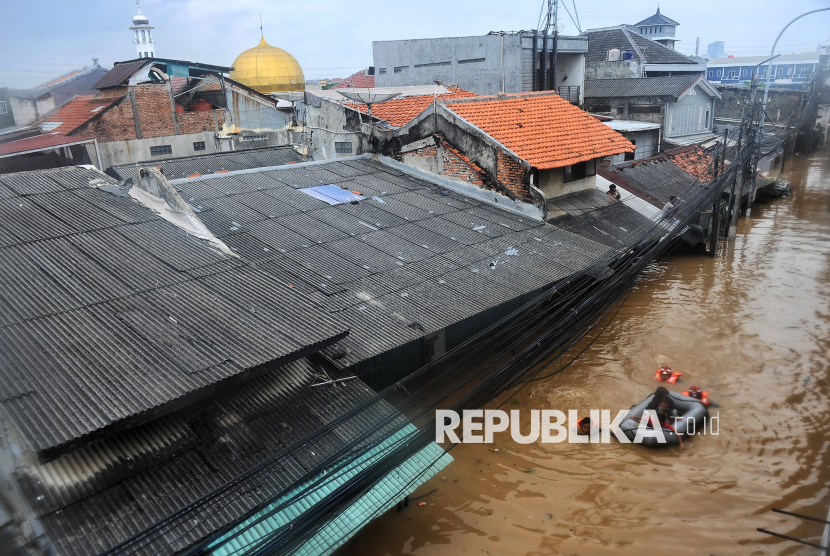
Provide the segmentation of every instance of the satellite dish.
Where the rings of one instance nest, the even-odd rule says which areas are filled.
[[[343,96],[354,101],[368,105],[368,112],[370,129],[370,133],[373,137],[372,112],[372,104],[384,102],[395,98],[401,95],[401,91],[392,91],[388,89],[366,88],[365,91],[362,89],[339,89],[338,92]],[[361,126],[362,124],[362,115],[361,117]]]
[[[401,95],[401,91],[391,91],[387,89],[369,88],[364,89],[338,89],[337,91],[343,96],[353,101],[359,102],[368,105],[385,102]]]

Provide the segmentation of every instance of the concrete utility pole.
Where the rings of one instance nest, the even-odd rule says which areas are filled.
[[[717,254],[717,250],[720,232],[720,207],[722,193],[718,195],[713,205],[712,213],[710,239],[710,256],[714,258]],[[728,129],[725,128],[723,138],[723,147],[721,151],[720,158],[716,159],[713,174],[713,180],[717,179],[720,168],[724,167],[726,160],[726,154],[728,134]]]
[[[557,24],[557,14],[558,0],[547,0],[547,14],[545,26],[543,30],[543,40],[544,40],[542,65],[545,65],[544,54],[547,40],[545,35],[549,30],[553,39],[553,43],[550,55],[550,70],[547,75],[542,84],[542,90],[556,90],[557,39],[558,35]]]
[[[750,186],[747,202],[747,218],[751,213],[751,206],[754,200],[757,171],[757,167],[760,151],[760,142],[762,137],[763,125],[763,108],[760,117],[761,124],[757,130],[751,125],[756,108],[756,98],[758,83],[758,70],[762,64],[769,62],[772,68],[771,60],[781,55],[774,55],[766,60],[762,61],[753,68],[750,89],[750,97],[749,102],[750,106],[749,121],[750,125],[747,133],[748,145],[752,147]]]
[[[733,242],[736,238],[738,222],[740,215],[740,204],[743,181],[743,164],[740,164],[735,177],[732,181],[728,218],[728,232],[727,239]],[[741,151],[744,127],[743,122],[745,114],[745,106],[742,110],[741,125],[738,139],[736,147],[736,160],[732,163],[739,163],[738,159]]]
[[[781,30],[774,43],[771,50],[771,57],[774,57],[775,53],[775,49],[779,40],[788,27],[797,20],[807,15],[823,11],[830,10],[830,7],[826,7],[806,12],[793,19]],[[771,85],[772,73],[772,66],[770,63],[770,69],[768,73],[762,105],[763,110],[761,115],[760,124],[760,130],[763,130],[769,90]]]

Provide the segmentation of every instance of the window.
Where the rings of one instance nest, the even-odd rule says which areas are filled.
[[[485,62],[485,58],[477,58],[475,59],[458,60],[457,64],[463,64],[478,63]]]
[[[380,76],[381,75],[385,75],[387,72],[386,68],[379,68],[378,72]]]
[[[352,142],[335,142],[335,150],[336,154],[351,154],[353,151]]]
[[[398,67],[394,67],[393,69],[394,73],[401,73],[403,69],[408,69],[408,66],[402,66]]]
[[[711,70],[709,72],[709,77],[710,79],[714,77],[714,72],[715,71]]]
[[[148,57],[148,52],[145,51],[144,54],[144,58],[148,58],[149,56]]]
[[[196,151],[202,151],[206,150],[205,142],[194,142],[193,145],[193,150]]]
[[[421,64],[417,64],[413,67],[418,68],[430,67],[443,66],[447,66],[451,65],[451,61],[448,61],[444,62],[438,62]]]
[[[786,72],[789,77],[790,74],[791,76],[793,72],[793,68],[787,68],[787,72]]]
[[[747,69],[743,69],[743,76],[746,77],[748,76],[748,71]]]
[[[588,161],[582,162],[569,166],[564,167],[564,182],[567,183],[583,179],[596,173],[596,160],[590,160]]]
[[[7,114],[8,112],[7,105],[6,101],[0,101],[0,114]]]
[[[144,30],[142,30],[141,33],[141,38],[142,42],[146,42],[146,35]]]
[[[731,70],[729,72],[729,79],[735,79],[736,77],[735,71]]]
[[[264,140],[268,138],[268,136],[266,135],[249,135],[247,136],[242,136],[241,139],[243,141],[247,141]]]
[[[784,68],[780,67],[778,67],[777,70],[777,75],[779,76],[783,76],[784,74]]]
[[[710,110],[707,109],[705,113],[705,125],[708,130],[711,126],[710,117]]]
[[[802,67],[800,73],[801,76],[806,76],[808,75],[810,71],[808,67]]]
[[[721,76],[721,70],[717,70],[716,74],[718,78],[719,77]]]
[[[169,145],[163,145],[159,146],[150,146],[150,152],[151,156],[159,156],[172,154],[172,147]]]
[[[624,152],[624,161],[630,161],[635,159],[635,154],[634,152],[628,153],[630,152],[626,152],[625,154]],[[634,140],[629,139],[629,140],[632,144],[636,146],[636,141]]]

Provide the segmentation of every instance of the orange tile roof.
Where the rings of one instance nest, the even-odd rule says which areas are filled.
[[[698,145],[692,145],[668,150],[665,153],[674,163],[688,173],[695,177],[700,176],[702,181],[710,181],[714,175],[714,166],[710,163],[714,155]]]
[[[373,105],[372,115],[387,121],[391,126],[401,127],[407,124],[432,104],[433,100],[433,95],[418,95],[388,101]],[[460,98],[467,98],[476,97],[476,94],[462,89],[448,89],[452,92],[437,96],[438,101]],[[349,106],[367,114],[366,104],[349,103]]]
[[[603,124],[587,113],[555,94],[549,93],[533,94],[522,93],[495,97],[483,97],[479,100],[446,102],[447,108],[484,131],[537,169],[551,169],[624,152],[634,152],[634,146],[620,134]]]
[[[97,96],[89,95],[85,96],[78,96],[65,104],[54,113],[42,119],[36,124],[41,126],[45,132],[61,135],[67,135],[120,100],[122,97],[101,98]]]
[[[375,86],[375,78],[373,75],[367,76],[365,70],[361,70],[342,80],[337,80],[338,84],[333,88],[371,88]],[[335,81],[334,79],[329,81]]]
[[[41,85],[37,88],[45,88],[58,83],[75,76],[81,73],[84,69],[80,69],[57,78]]]

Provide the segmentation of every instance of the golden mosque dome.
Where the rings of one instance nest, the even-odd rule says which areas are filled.
[[[268,93],[282,91],[305,91],[304,75],[300,66],[294,57],[285,50],[269,45],[263,37],[258,46],[245,51],[238,56],[233,63],[234,70],[230,74],[230,78],[261,93]]]

